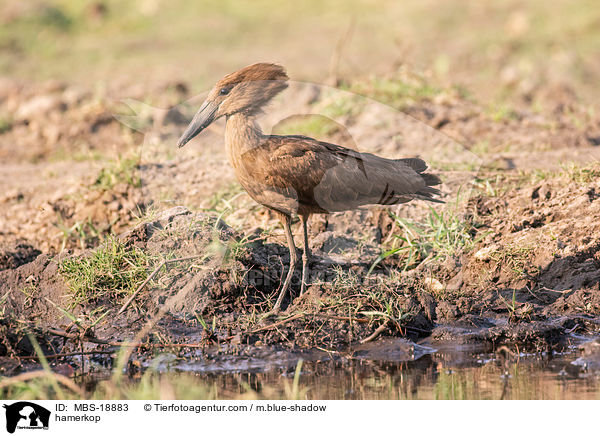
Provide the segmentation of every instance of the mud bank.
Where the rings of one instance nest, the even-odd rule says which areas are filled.
[[[78,352],[90,353],[95,363],[110,366],[121,344],[134,343],[133,361],[144,361],[160,351],[190,359],[190,351],[206,360],[216,346],[219,355],[260,355],[261,350],[288,350],[293,353],[349,353],[355,357],[367,343],[386,337],[407,339],[402,353],[414,353],[416,343],[426,338],[442,343],[477,345],[490,352],[504,346],[520,351],[562,351],[572,334],[587,335],[600,331],[600,301],[596,269],[586,267],[596,261],[596,251],[588,249],[565,256],[544,257],[540,247],[528,255],[540,260],[538,275],[506,273],[514,267],[515,257],[495,255],[477,246],[467,253],[452,256],[440,263],[421,263],[417,268],[400,273],[394,257],[387,258],[369,273],[377,252],[338,232],[316,239],[309,291],[299,298],[299,276],[280,316],[265,316],[274,302],[288,258],[285,246],[267,241],[259,232],[249,236],[237,232],[215,216],[179,207],[167,210],[98,248],[78,255],[51,257],[42,253],[30,261],[22,254],[15,257],[26,263],[0,272],[0,293],[3,297],[0,351],[5,358],[31,360],[35,355],[28,333],[37,339],[46,354],[79,366]],[[515,229],[509,220],[502,220],[507,231],[496,234],[495,248],[514,238]],[[107,254],[123,260],[117,266],[101,263]],[[117,269],[126,277],[116,286],[113,278]],[[385,236],[385,227],[373,226],[373,232]],[[562,270],[552,265],[565,264]],[[140,286],[153,273],[152,279]]]

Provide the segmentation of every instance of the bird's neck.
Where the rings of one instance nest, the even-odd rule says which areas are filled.
[[[237,167],[236,163],[245,152],[260,145],[264,136],[260,127],[256,121],[253,115],[242,113],[237,113],[227,117],[225,131],[225,141],[229,159],[233,166]]]

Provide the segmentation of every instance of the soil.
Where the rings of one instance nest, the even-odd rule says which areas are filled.
[[[191,348],[223,346],[226,353],[236,353],[243,346],[340,351],[386,336],[477,344],[495,348],[505,345],[531,351],[560,350],[571,334],[591,334],[600,331],[600,170],[597,164],[600,121],[569,93],[559,93],[547,113],[521,111],[506,119],[494,119],[474,103],[453,93],[412,103],[403,112],[367,99],[357,112],[338,117],[340,127],[328,139],[387,156],[422,156],[443,179],[444,211],[472,224],[473,244],[406,270],[398,256],[387,257],[371,271],[373,263],[403,233],[386,208],[373,208],[310,218],[312,259],[309,291],[300,297],[298,273],[280,316],[266,315],[276,298],[289,257],[275,216],[249,199],[238,186],[223,149],[222,124],[215,125],[179,153],[173,143],[194,110],[189,104],[166,111],[139,105],[134,121],[112,116],[116,108],[86,91],[53,82],[31,87],[16,83],[0,97],[3,110],[16,114],[9,129],[0,134],[0,173],[0,297],[3,301],[0,323],[0,355],[18,359],[35,355],[27,333],[32,331],[46,354],[114,350],[123,341],[141,342],[134,352],[138,359],[165,348],[184,354]],[[168,259],[183,259],[165,264],[121,314],[126,298],[92,298],[73,306],[73,287],[61,268],[64,261],[91,257],[108,234],[115,234],[126,248],[140,250],[148,256],[148,275]],[[330,100],[343,97],[340,91],[296,83],[283,97],[274,103],[262,121],[266,131],[292,114],[312,114]],[[117,169],[127,154],[139,157],[131,179],[116,170],[115,183],[98,183],[108,163]],[[401,217],[423,223],[430,212],[428,204],[412,203],[390,209]],[[166,107],[184,98],[186,86],[161,85],[152,90],[165,97],[156,105]],[[101,160],[75,158],[85,153],[101,154]],[[110,357],[98,356],[95,361],[110,364]],[[568,160],[578,166],[563,167]]]

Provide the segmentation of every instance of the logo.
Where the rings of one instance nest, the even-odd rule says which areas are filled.
[[[31,402],[21,401],[8,405],[2,405],[6,410],[6,428],[9,433],[14,433],[16,429],[48,429],[51,412],[43,407]]]

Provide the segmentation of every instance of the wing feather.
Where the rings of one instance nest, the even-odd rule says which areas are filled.
[[[432,201],[440,201],[432,196],[439,194],[438,190],[431,187],[440,183],[438,176],[422,172],[428,167],[423,160],[416,158],[392,160],[383,158],[370,153],[362,153],[337,145],[319,141],[303,136],[273,136],[265,137],[265,141],[261,146],[248,151],[244,157],[253,188],[244,186],[257,201],[279,210],[296,208],[295,213],[301,206],[311,211],[330,212],[348,210],[371,204],[393,204],[406,202],[416,198]]]

